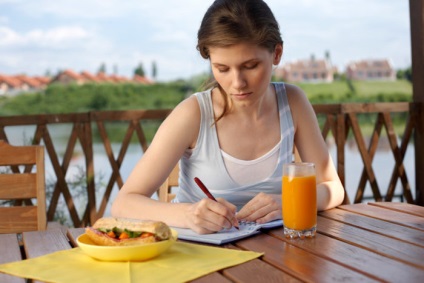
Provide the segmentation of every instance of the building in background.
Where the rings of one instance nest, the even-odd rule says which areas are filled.
[[[298,60],[290,62],[285,63],[280,67],[276,69],[274,75],[276,79],[289,82],[326,82],[331,83],[334,79],[334,75],[337,71],[337,68],[333,66],[330,59],[328,53],[325,59],[316,59],[314,55],[309,59],[302,60]]]
[[[36,92],[43,90],[50,84],[54,83],[61,84],[73,84],[82,85],[88,83],[109,83],[113,84],[120,83],[124,83],[145,84],[143,85],[153,84],[154,82],[146,77],[135,75],[131,78],[128,78],[114,74],[112,75],[108,75],[103,72],[100,72],[96,74],[92,74],[86,71],[78,73],[68,68],[67,70],[61,71],[55,76],[51,78],[47,77],[35,76],[32,77],[24,75],[12,75],[14,76],[0,74],[0,96],[13,96],[21,93]]]
[[[129,83],[148,84],[152,84],[153,82],[145,77],[141,77],[136,74],[132,79],[121,76],[115,74],[111,75],[107,75],[107,74],[103,72],[99,72],[95,75],[85,71],[78,73],[68,69],[64,71],[60,72],[52,79],[51,83],[69,84],[72,83],[80,85],[87,83]]]
[[[0,74],[0,95],[7,95],[11,96],[16,95],[23,92],[36,92],[45,89],[50,82],[50,78],[37,76],[35,77],[31,77],[24,75],[15,75],[13,76]]]
[[[378,60],[366,60],[354,61],[348,64],[346,68],[346,78],[353,80],[389,80],[391,81],[396,80],[396,72],[392,66],[392,65],[388,59],[382,59]]]

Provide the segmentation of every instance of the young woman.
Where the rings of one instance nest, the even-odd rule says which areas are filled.
[[[296,146],[302,161],[315,163],[317,180],[318,210],[324,210],[340,205],[344,196],[344,191],[320,131],[314,111],[302,90],[295,86],[282,83],[271,83],[273,67],[279,64],[283,51],[283,45],[278,24],[266,3],[261,0],[216,0],[205,13],[198,34],[198,49],[202,57],[209,60],[216,84],[208,90],[194,94],[179,104],[159,128],[150,146],[136,166],[113,203],[112,212],[114,216],[159,220],[173,226],[189,228],[199,233],[211,233],[236,225],[239,220],[255,221],[261,223],[281,218],[281,190],[282,164],[293,161],[293,150]],[[180,164],[179,189],[174,203],[164,203],[151,199],[152,195],[166,179],[178,161]],[[194,181],[195,176],[200,178],[219,202],[208,199]]]

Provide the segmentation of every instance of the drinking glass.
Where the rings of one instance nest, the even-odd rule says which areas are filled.
[[[282,190],[282,213],[284,224],[284,233],[287,238],[297,238],[314,237],[316,232],[317,216],[317,191],[316,184],[315,167],[314,163],[299,163],[288,163],[283,165]]]

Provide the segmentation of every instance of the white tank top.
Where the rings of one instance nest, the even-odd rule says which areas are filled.
[[[293,161],[293,152],[294,130],[290,108],[288,104],[284,83],[273,83],[276,91],[279,113],[281,137],[280,142],[277,146],[279,154],[277,162],[274,162],[272,169],[259,178],[252,179],[252,183],[240,184],[232,178],[226,168],[223,156],[220,149],[214,121],[214,116],[211,95],[211,89],[194,94],[199,102],[201,117],[199,133],[195,148],[191,150],[186,151],[180,161],[179,187],[174,202],[196,202],[206,197],[194,181],[195,176],[201,179],[215,197],[221,197],[234,204],[240,209],[243,206],[257,194],[261,192],[272,194],[281,194],[282,164]]]
[[[232,156],[221,150],[225,166],[230,177],[239,185],[246,185],[258,182],[270,176],[274,172],[279,156],[280,142],[276,146],[267,153],[260,157],[256,159],[252,160],[244,160],[238,159]]]

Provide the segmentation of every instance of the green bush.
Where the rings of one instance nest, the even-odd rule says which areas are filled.
[[[183,82],[175,83],[148,85],[130,84],[88,84],[80,85],[72,84],[68,85],[54,84],[50,85],[44,92],[38,93],[28,93],[5,99],[2,102],[3,106],[0,110],[0,115],[17,115],[42,114],[71,113],[104,110],[128,110],[143,109],[174,108],[185,96],[188,88]]]
[[[188,95],[198,90],[204,80],[204,76],[186,82],[181,80],[169,83],[161,83],[150,85],[143,85],[130,83],[120,84],[113,84],[109,83],[99,84],[70,85],[52,84],[44,92],[23,94],[13,97],[2,97],[0,101],[0,115],[4,116],[17,115],[42,114],[71,113],[105,110],[165,109],[174,107]],[[389,102],[412,101],[412,86],[408,81],[402,80],[386,82],[378,81],[369,82],[340,80],[332,83],[298,83],[313,104],[324,104],[358,102]]]

